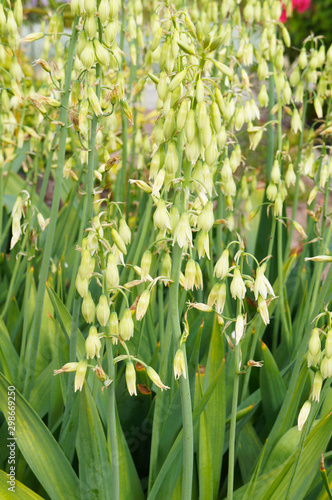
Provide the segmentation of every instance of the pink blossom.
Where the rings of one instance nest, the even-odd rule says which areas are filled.
[[[311,4],[311,0],[292,0],[292,6],[293,10],[297,10],[299,13],[303,13],[309,9]],[[284,23],[285,22],[287,18],[286,13],[286,9],[284,8],[281,15],[280,20],[280,22]]]

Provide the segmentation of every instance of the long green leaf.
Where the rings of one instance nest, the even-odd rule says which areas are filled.
[[[15,409],[16,421],[15,437],[17,438],[17,444],[25,459],[29,466],[52,500],[79,500],[79,482],[75,473],[60,447],[50,432],[42,421],[26,400],[22,396],[17,390],[16,393],[16,405]],[[5,416],[7,411],[8,387],[12,384],[0,372],[0,406]]]
[[[10,478],[8,474],[0,469],[0,498],[3,500],[12,500],[16,497],[19,500],[43,500],[41,496],[34,492],[19,481],[15,479],[15,483],[14,489],[10,490],[8,489],[13,487],[9,482]]]

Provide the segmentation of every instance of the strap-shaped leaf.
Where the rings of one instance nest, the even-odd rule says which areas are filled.
[[[71,465],[53,436],[43,422],[22,395],[16,390],[16,401],[15,411],[16,421],[15,436],[17,439],[17,444],[29,466],[37,478],[52,500],[79,500],[79,481]],[[0,372],[0,407],[5,416],[7,411],[8,388],[11,384]]]

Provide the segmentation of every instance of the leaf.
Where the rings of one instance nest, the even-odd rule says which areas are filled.
[[[44,500],[39,495],[28,488],[16,479],[15,480],[15,489],[13,493],[9,493],[9,489],[12,485],[6,481],[10,480],[8,474],[2,470],[0,470],[0,497],[4,500],[11,499],[16,496],[20,500]]]
[[[92,498],[99,498],[105,500],[112,500],[112,486],[111,465],[108,453],[106,440],[98,412],[90,391],[85,383],[82,392],[80,395],[80,404],[79,421],[76,445],[79,463],[79,469],[81,500],[88,500]]]
[[[13,345],[8,331],[5,324],[0,317],[0,333],[1,337],[0,348],[0,359],[3,371],[6,377],[12,381],[16,383],[18,370],[19,357],[16,350]]]
[[[15,409],[16,423],[15,436],[17,439],[17,444],[25,459],[31,469],[41,484],[52,500],[79,500],[79,481],[71,465],[51,433],[29,404],[16,389],[16,405]],[[8,388],[11,384],[0,372],[0,407],[5,415],[7,411],[7,394]]]
[[[265,343],[262,341],[262,353],[264,362],[263,366],[260,370],[260,383],[262,402],[264,413],[268,427],[271,429],[279,412],[285,396],[286,390],[285,386],[277,365],[271,353]]]

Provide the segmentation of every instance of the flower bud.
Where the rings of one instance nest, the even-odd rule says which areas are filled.
[[[112,312],[110,315],[109,327],[110,331],[110,335],[114,336],[118,336],[119,332],[119,324],[118,317],[116,312]]]
[[[233,275],[233,279],[230,286],[230,291],[233,298],[233,299],[237,299],[243,300],[245,296],[246,288],[242,278],[240,270],[236,268]]]
[[[87,369],[87,363],[85,360],[79,362],[76,369],[76,372],[74,384],[74,391],[80,390],[81,392],[84,383]]]
[[[109,66],[110,60],[110,56],[108,51],[103,44],[102,44],[95,38],[93,41],[96,59],[98,63],[105,67]]]
[[[148,278],[152,261],[152,255],[150,251],[148,250],[144,252],[144,253],[141,260],[141,279],[145,282]]]
[[[265,324],[266,325],[270,323],[269,314],[266,300],[260,295],[258,297],[258,307],[257,309],[262,319]]]
[[[195,282],[196,272],[196,266],[195,261],[191,258],[190,258],[187,263],[185,269],[185,289],[188,290],[193,290]]]
[[[18,31],[17,24],[14,17],[14,14],[12,10],[8,10],[7,15],[7,19],[6,26],[9,34],[13,37],[15,37]]]
[[[320,371],[323,379],[328,378],[332,376],[332,358],[329,358],[325,356],[322,361],[320,365]]]
[[[179,133],[182,130],[186,123],[188,108],[188,103],[186,99],[184,99],[181,103],[179,110],[177,114],[177,119],[176,128]]]
[[[107,262],[106,271],[106,282],[107,288],[108,290],[114,288],[118,287],[120,282],[118,269],[117,266],[115,257],[113,253],[109,253]]]
[[[119,224],[119,234],[123,241],[125,245],[128,245],[131,241],[131,231],[124,218],[121,218]]]
[[[226,285],[225,283],[219,284],[221,283],[216,283],[213,287],[210,292],[207,303],[210,307],[216,306],[216,311],[220,314],[222,314],[225,305],[226,297]]]
[[[280,168],[278,160],[275,160],[271,171],[271,179],[274,184],[279,184],[280,178]]]
[[[195,113],[193,109],[190,109],[187,116],[185,127],[185,132],[187,140],[190,143],[194,140],[196,132]]]
[[[162,261],[161,268],[161,275],[165,277],[170,278],[171,276],[172,263],[170,254],[169,253],[165,253]]]
[[[210,259],[209,240],[209,236],[207,232],[203,230],[199,232],[196,242],[197,250],[199,258],[203,258],[206,255],[208,259]]]
[[[141,295],[138,301],[136,308],[136,319],[139,321],[144,317],[148,308],[150,300],[150,292],[149,290],[145,290]]]
[[[91,67],[95,62],[95,55],[93,43],[90,39],[86,44],[85,48],[82,51],[80,55],[80,59],[83,65],[86,69],[90,69]]]
[[[317,96],[314,100],[314,108],[317,116],[320,120],[323,116],[323,111],[321,99],[318,97]]]
[[[316,401],[319,402],[322,385],[323,381],[321,373],[317,371],[315,374],[313,384],[312,393],[311,397],[312,401]]]
[[[174,375],[176,380],[180,378],[181,374],[186,380],[187,375],[186,372],[186,367],[185,358],[183,350],[179,348],[176,353],[174,359]]]
[[[153,215],[154,227],[159,229],[162,230],[167,229],[165,228],[170,229],[170,217],[168,211],[167,211],[165,202],[161,199],[159,199],[157,205],[157,207]]]
[[[245,319],[244,315],[240,314],[237,317],[235,327],[235,335],[236,345],[238,345],[240,341],[243,337],[245,332]]]
[[[112,21],[107,24],[107,25],[103,32],[104,36],[105,44],[109,47],[112,45],[115,40],[118,33],[118,22],[116,21]]]
[[[185,69],[179,73],[173,78],[168,87],[168,92],[172,92],[181,84],[184,79],[186,75],[187,70]]]
[[[261,107],[267,107],[268,105],[269,99],[265,84],[262,84],[260,91],[258,95],[258,101]]]
[[[101,343],[99,338],[98,335],[96,327],[92,326],[93,327],[90,327],[88,336],[85,342],[85,347],[87,358],[87,359],[91,358],[91,359],[95,357],[96,355],[99,359],[100,355]]]
[[[296,66],[290,76],[290,83],[292,87],[296,87],[300,81],[300,71],[298,66]]]
[[[101,295],[99,299],[99,302],[96,308],[96,314],[98,321],[99,322],[101,326],[106,326],[107,323],[110,316],[110,312],[108,300],[106,296],[105,295]]]
[[[320,353],[321,349],[320,332],[318,328],[314,328],[311,334],[311,336],[309,342],[309,350],[312,356],[316,356]]]
[[[300,116],[298,110],[295,108],[293,111],[291,121],[291,127],[293,131],[295,134],[299,131],[302,131],[302,124]]]
[[[95,316],[95,305],[90,292],[88,292],[83,299],[82,306],[82,313],[87,323],[93,323]]]
[[[165,72],[161,72],[159,79],[159,82],[157,86],[157,91],[158,95],[161,100],[164,100],[167,94],[168,87],[167,86],[167,79],[166,74]]]
[[[87,17],[85,22],[84,25],[84,30],[91,41],[92,40],[93,40],[97,33],[98,27],[97,20],[94,15]]]
[[[136,382],[136,373],[134,365],[130,360],[126,364],[126,369],[125,376],[127,388],[130,395],[131,397],[134,393],[135,397],[137,395]]]
[[[128,307],[124,312],[122,317],[120,321],[119,329],[119,333],[122,339],[126,341],[127,341],[133,336],[134,332],[134,325],[132,317],[131,311]]]
[[[89,279],[85,278],[82,279],[79,273],[78,274],[75,281],[75,285],[76,289],[81,297],[84,298],[88,292],[88,280]]]
[[[168,113],[166,119],[164,123],[163,129],[165,140],[168,141],[173,134],[175,130],[175,112],[173,108],[171,108]]]
[[[325,343],[325,353],[326,357],[330,359],[332,356],[332,331],[330,328],[327,333]]]
[[[213,204],[212,201],[208,201],[202,211],[198,217],[197,222],[197,228],[198,230],[202,230],[208,233],[213,226],[214,222],[213,208]]]
[[[301,70],[305,69],[308,63],[307,55],[306,52],[305,48],[302,48],[300,52],[300,55],[298,61],[299,66]]]
[[[186,212],[184,212],[181,216],[175,228],[174,232],[174,236],[173,245],[177,243],[180,248],[183,248],[186,244],[192,245],[192,233],[188,218],[188,216]]]
[[[222,279],[227,276],[229,269],[229,250],[225,249],[222,253],[221,257],[220,257],[215,266],[214,271],[214,275],[218,278]]]
[[[306,401],[302,407],[299,414],[298,419],[298,430],[301,431],[309,415],[311,409],[311,405],[310,401]]]
[[[179,165],[179,158],[176,146],[174,142],[170,141],[168,145],[167,152],[165,160],[165,166],[167,173],[174,175],[176,175]]]
[[[127,254],[127,250],[125,244],[120,235],[113,227],[111,230],[111,235],[113,240],[115,244],[122,254],[126,255]]]
[[[108,21],[110,13],[110,9],[109,0],[101,0],[98,9],[98,15],[100,20],[102,24],[104,24]]]
[[[217,136],[213,135],[209,146],[205,151],[205,160],[207,164],[211,167],[214,165],[217,160],[218,156],[217,142],[216,137]]]
[[[148,366],[146,369],[147,374],[148,376],[154,384],[162,390],[167,389],[169,389],[169,387],[163,384],[159,376],[156,372],[152,367]]]
[[[95,92],[91,86],[89,86],[88,89],[88,97],[89,103],[95,115],[98,116],[102,115],[102,111],[99,100]]]
[[[87,15],[94,15],[94,14],[96,10],[96,0],[84,0],[84,9]]]

